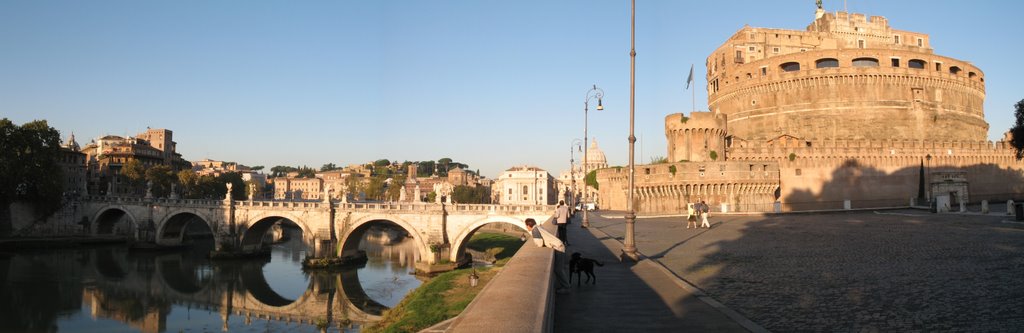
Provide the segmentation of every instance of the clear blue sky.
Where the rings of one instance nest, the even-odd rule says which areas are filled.
[[[82,144],[104,134],[133,135],[150,127],[172,129],[184,158],[228,160],[250,165],[309,165],[362,163],[382,158],[397,160],[434,160],[449,156],[492,178],[512,165],[533,164],[557,175],[568,166],[570,141],[583,136],[583,99],[592,83],[605,90],[604,111],[590,113],[590,135],[597,138],[612,165],[627,165],[629,91],[629,1],[612,1],[122,1],[0,0],[0,115],[19,123],[45,118],[66,136],[73,131]],[[691,110],[691,93],[683,88],[690,64],[696,64],[697,109],[707,109],[703,66],[706,56],[742,26],[802,29],[813,20],[814,1],[700,1],[638,1],[636,123],[638,164],[666,154],[663,118],[668,114]],[[935,53],[973,62],[985,72],[987,88],[985,111],[992,139],[998,139],[1012,124],[1013,104],[1024,97],[1020,15],[1024,4],[1006,1],[850,1],[848,11],[887,17],[894,28],[930,34]],[[843,2],[825,0],[826,11],[843,10]]]

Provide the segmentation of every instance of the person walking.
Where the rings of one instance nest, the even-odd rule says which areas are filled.
[[[700,210],[701,220],[702,222],[701,227],[710,229],[710,225],[708,219],[709,210],[709,206],[702,200],[700,203]]]
[[[564,200],[560,200],[558,206],[556,210],[555,218],[555,222],[557,227],[557,238],[563,242],[567,246],[569,246],[569,243],[567,239],[567,225],[569,217],[569,213],[568,206],[564,204]]]
[[[697,224],[697,220],[696,211],[693,203],[687,203],[687,229],[691,228],[691,223],[695,229],[698,225]]]
[[[565,294],[570,291],[565,256],[565,246],[556,236],[552,235],[547,231],[537,225],[536,221],[532,218],[527,218],[524,222],[535,244],[539,247],[547,247],[554,250],[554,272],[557,284],[556,293],[561,294]]]

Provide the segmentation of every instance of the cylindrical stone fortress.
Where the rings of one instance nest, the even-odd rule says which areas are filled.
[[[746,140],[764,140],[786,135],[808,140],[837,139],[960,141],[984,141],[989,128],[983,117],[984,76],[980,69],[966,62],[934,54],[925,34],[896,30],[889,27],[886,19],[877,15],[867,19],[863,14],[827,13],[819,10],[817,19],[805,31],[743,27],[707,58],[707,75],[710,112],[727,114],[729,135]]]

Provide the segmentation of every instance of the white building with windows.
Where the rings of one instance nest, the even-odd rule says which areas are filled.
[[[535,166],[516,166],[505,171],[496,179],[492,191],[492,202],[499,204],[540,204],[551,205],[556,204],[559,198],[555,178],[546,171]]]

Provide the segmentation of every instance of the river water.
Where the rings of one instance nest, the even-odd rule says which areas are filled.
[[[298,235],[281,244],[275,244],[270,258],[235,261],[210,261],[205,257],[212,247],[212,240],[198,240],[187,250],[160,253],[129,251],[124,245],[9,253],[0,253],[0,332],[322,332],[356,332],[362,326],[379,320],[382,311],[395,305],[422,282],[412,274],[417,252],[407,237],[389,245],[371,236],[362,241],[361,248],[367,251],[369,259],[365,266],[328,273],[321,272],[307,273],[301,269],[301,260],[306,255]]]

